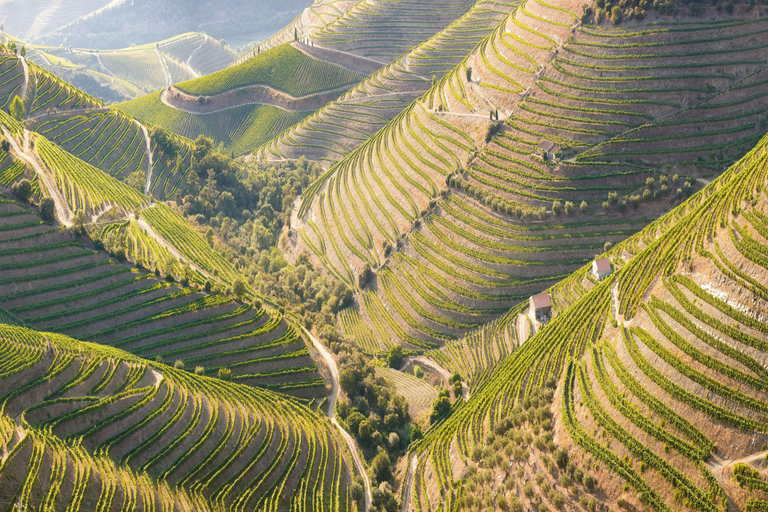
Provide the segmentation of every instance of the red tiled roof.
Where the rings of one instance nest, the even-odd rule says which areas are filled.
[[[597,260],[596,260],[595,264],[597,273],[598,272],[602,272],[609,271],[613,270],[609,259],[607,258],[602,258]]]
[[[542,294],[535,295],[531,297],[532,302],[535,309],[541,309],[547,307],[551,307],[551,303],[550,299],[549,294],[545,293],[540,293]]]

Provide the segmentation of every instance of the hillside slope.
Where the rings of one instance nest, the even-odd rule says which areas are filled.
[[[353,151],[400,113],[432,86],[434,81],[442,77],[464,59],[474,46],[492,31],[517,5],[518,1],[478,1],[446,27],[435,27],[438,31],[420,41],[413,37],[413,46],[363,81],[346,94],[259,148],[254,157],[258,159],[295,159],[301,156],[330,163],[336,162]],[[388,26],[389,21],[380,14],[376,16],[366,16],[346,24],[341,20],[321,30],[314,30],[307,36],[313,45],[366,56],[371,48],[388,48],[391,42],[376,39],[387,37],[382,28]],[[367,31],[370,27],[377,36],[372,38],[378,46],[369,46]],[[370,57],[387,61],[379,54]]]
[[[0,480],[3,505],[25,509],[76,510],[220,510],[226,507],[266,510],[349,510],[350,465],[347,453],[330,422],[291,398],[271,392],[198,376],[132,356],[119,350],[74,340],[65,336],[0,324],[0,437],[3,447]]]
[[[760,55],[766,41],[763,18],[689,22],[670,37],[670,28],[662,23],[610,30],[580,25],[577,3],[546,4],[532,0],[516,8],[464,61],[397,117],[332,168],[305,192],[292,223],[296,242],[289,250],[292,258],[306,252],[329,273],[361,290],[355,309],[341,315],[342,327],[372,353],[403,341],[412,347],[435,348],[495,319],[522,300],[565,277],[602,252],[606,242],[617,243],[662,214],[751,147],[761,135],[762,117],[768,107],[766,66]],[[367,264],[374,270],[375,280],[361,284],[359,277]],[[558,146],[542,159],[540,144]],[[500,124],[488,120],[498,112]]]
[[[733,167],[683,204],[610,252],[617,271],[598,284],[590,285],[577,300],[499,364],[472,396],[412,451],[423,479],[412,482],[410,510],[434,509],[443,500],[448,508],[463,491],[460,483],[455,494],[440,496],[433,492],[461,477],[473,447],[482,444],[492,426],[519,406],[534,388],[553,377],[559,381],[553,430],[557,443],[569,446],[570,459],[578,464],[590,460],[609,504],[622,503],[640,510],[759,510],[766,505],[764,466],[766,434],[765,358],[768,339],[768,233],[767,227],[768,137],[764,139]]]
[[[0,283],[0,307],[36,329],[58,332],[105,345],[114,346],[148,359],[160,358],[171,363],[180,361],[190,369],[214,376],[222,367],[231,370],[235,382],[273,389],[308,398],[326,396],[327,389],[307,346],[299,333],[280,313],[242,303],[231,297],[204,291],[204,283],[216,282],[206,261],[186,260],[166,241],[184,237],[184,220],[164,206],[153,206],[143,210],[142,219],[93,224],[91,236],[110,251],[96,250],[90,240],[76,236],[71,230],[59,229],[41,219],[34,210],[0,195],[0,267],[4,270]],[[13,153],[0,155],[0,174],[4,189],[23,178],[32,178],[38,184],[43,178],[24,169],[23,161],[16,160]],[[119,205],[112,207],[107,217],[113,216]],[[20,163],[22,172],[10,177]],[[124,261],[125,257],[147,271]],[[39,138],[38,145],[50,144]],[[228,281],[237,278],[221,276]]]
[[[148,123],[161,126],[179,135],[193,139],[202,134],[223,145],[226,152],[234,156],[240,156],[249,152],[329,101],[336,98],[364,77],[362,73],[321,59],[311,54],[311,50],[297,43],[279,46],[261,53],[240,64],[200,78],[179,83],[160,92],[117,105],[116,108]]]

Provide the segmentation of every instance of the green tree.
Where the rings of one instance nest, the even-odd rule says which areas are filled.
[[[126,178],[125,183],[139,191],[143,193],[146,182],[146,171],[142,169],[138,169],[132,173]]]
[[[235,279],[232,288],[233,294],[236,298],[241,299],[246,292],[247,291],[247,287],[246,283],[244,279],[240,277]]]
[[[348,395],[352,396],[356,392],[358,384],[358,377],[357,373],[354,368],[349,367],[342,370],[339,378],[340,386],[344,392]]]
[[[622,19],[622,15],[621,8],[618,6],[614,6],[611,10],[611,22],[615,25],[617,25],[621,23]]]
[[[40,207],[40,214],[43,219],[47,221],[51,221],[55,220],[56,216],[55,207],[55,203],[51,197],[46,197],[41,200]]]
[[[436,401],[434,402],[432,410],[430,414],[430,424],[435,424],[450,413],[451,408],[451,404],[446,391],[441,393]]]
[[[205,370],[203,366],[196,366],[195,369],[195,375],[201,376],[205,374]]]
[[[14,100],[11,103],[9,110],[11,115],[14,119],[18,121],[22,121],[25,111],[24,105],[22,101],[19,96],[15,96]]]
[[[226,381],[231,381],[232,379],[232,372],[230,369],[222,367],[223,368],[219,368],[217,375],[219,379]]]
[[[403,360],[403,349],[401,345],[396,345],[390,349],[387,358],[388,366],[391,368],[398,369],[402,366]]]
[[[373,479],[378,483],[391,481],[393,477],[390,460],[386,452],[380,451],[373,459],[370,466]]]
[[[174,363],[174,368],[179,370],[183,370],[185,369],[185,365],[183,361],[181,359],[177,359]]]
[[[27,202],[31,196],[32,192],[31,182],[27,179],[23,179],[12,186],[12,190],[13,194],[22,202]]]

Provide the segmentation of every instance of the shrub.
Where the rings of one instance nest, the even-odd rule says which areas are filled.
[[[414,376],[420,379],[424,377],[424,373],[421,367],[417,365],[414,365],[413,370],[413,372]]]
[[[217,377],[221,380],[227,381],[231,381],[232,377],[232,372],[230,369],[226,368],[219,368],[217,375]]]
[[[47,221],[51,221],[55,220],[56,216],[55,209],[55,204],[52,198],[48,197],[43,198],[40,204],[40,214],[43,219]]]
[[[555,453],[555,459],[557,466],[561,469],[565,469],[568,463],[568,453],[566,449],[560,447]]]
[[[575,208],[573,202],[569,201],[566,201],[564,208],[566,215],[570,215],[574,212]]]
[[[552,207],[552,211],[555,216],[559,216],[562,212],[562,203],[557,200],[553,202]]]
[[[201,376],[205,374],[205,370],[203,366],[196,366],[194,371],[195,375]]]
[[[487,128],[485,138],[486,143],[489,143],[494,135],[500,131],[503,125],[503,122],[492,122]]]
[[[12,190],[13,194],[22,202],[27,202],[32,194],[32,187],[30,181],[26,179],[23,179],[13,185]]]
[[[373,278],[374,274],[370,265],[370,264],[366,263],[361,270],[358,276],[358,285],[360,289],[364,289],[370,282]]]
[[[606,241],[603,248],[604,250],[604,252],[609,252],[612,248],[613,246],[611,242],[610,241]]]
[[[582,482],[585,488],[590,491],[594,490],[596,484],[593,476],[589,474],[585,474],[583,478]]]
[[[183,370],[185,369],[185,365],[183,361],[179,359],[177,359],[174,363],[174,368],[179,370]]]

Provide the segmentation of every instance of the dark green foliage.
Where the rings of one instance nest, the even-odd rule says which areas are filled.
[[[384,379],[376,377],[374,364],[361,353],[354,342],[341,337],[330,328],[326,328],[321,335],[337,353],[340,372],[340,386],[347,396],[349,400],[340,400],[337,406],[337,415],[347,429],[358,441],[364,456],[370,460],[386,448],[385,458],[388,454],[394,457],[400,455],[411,440],[411,429],[408,403],[403,396],[397,394],[393,385]],[[393,444],[389,442],[391,433],[396,433],[399,443]]]
[[[371,268],[370,264],[366,263],[361,270],[358,276],[358,285],[360,289],[364,289],[373,278],[374,274]]]
[[[403,362],[403,349],[401,345],[396,345],[390,349],[387,358],[387,363],[390,368],[398,369],[402,366]]]
[[[27,202],[32,194],[32,187],[30,181],[26,179],[23,179],[13,185],[12,190],[13,194],[22,202]]]
[[[49,221],[53,221],[56,217],[55,208],[55,204],[53,199],[49,197],[44,197],[40,203],[40,215],[43,220]]]
[[[430,415],[430,424],[434,424],[450,414],[451,408],[451,403],[448,395],[448,391],[444,389],[438,396],[438,397],[434,403]]]
[[[490,142],[494,135],[500,131],[504,123],[496,121],[490,124],[489,125],[486,131],[485,138],[486,143]]]

